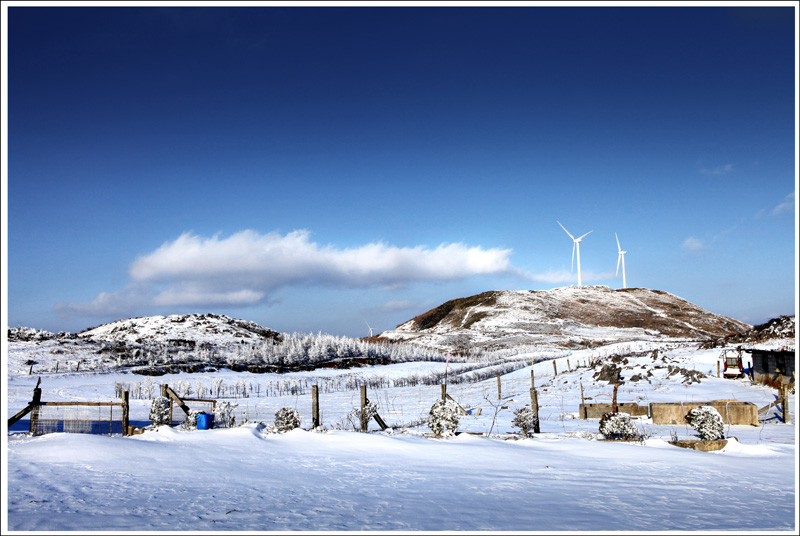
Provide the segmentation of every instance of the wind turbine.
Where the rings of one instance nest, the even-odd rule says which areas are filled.
[[[367,324],[370,334],[369,336],[372,337],[373,335],[373,328],[371,328],[366,320],[365,321],[366,325]]]
[[[557,221],[559,224],[570,237],[573,241],[573,252],[572,257],[571,272],[575,259],[576,250],[577,252],[578,281],[578,286],[582,286],[581,278],[580,257],[580,250],[579,245],[582,239],[593,231],[590,231],[576,239],[566,229],[561,223]]]
[[[627,288],[626,286],[625,265],[624,256],[626,253],[626,251],[621,250],[617,234],[615,233],[616,240],[617,240],[619,256],[618,254],[618,260],[616,274],[617,276],[619,272],[620,261],[622,262],[623,284],[623,288]]]

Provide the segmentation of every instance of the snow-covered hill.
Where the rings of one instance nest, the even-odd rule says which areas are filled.
[[[492,349],[524,345],[549,346],[574,349],[635,340],[665,341],[672,339],[706,340],[722,338],[731,334],[747,332],[752,326],[733,319],[714,314],[668,292],[642,288],[612,289],[606,286],[570,286],[544,291],[491,291],[469,297],[449,301],[400,325],[394,330],[381,333],[377,338],[397,341],[401,340],[445,350],[456,350],[479,346]]]
[[[142,317],[117,321],[86,330],[77,335],[82,338],[100,341],[146,344],[167,344],[171,343],[197,345],[205,343],[221,346],[239,343],[248,343],[253,344],[270,339],[279,340],[281,336],[278,332],[265,328],[254,322],[213,314],[183,314],[179,315]]]

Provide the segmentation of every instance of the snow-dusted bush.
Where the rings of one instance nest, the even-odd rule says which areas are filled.
[[[700,435],[703,440],[715,440],[724,439],[724,426],[722,418],[718,411],[713,406],[701,406],[688,412],[686,419],[689,423]]]
[[[197,429],[197,415],[202,412],[199,410],[190,410],[185,420],[181,423],[180,428],[182,430],[188,431]]]
[[[362,412],[360,407],[356,407],[348,414],[347,418],[351,425],[356,430],[361,430]],[[368,401],[364,408],[364,420],[367,424],[372,419],[373,419],[378,412],[379,407],[373,401]]]
[[[218,401],[213,410],[215,427],[220,428],[231,428],[234,423],[233,409],[239,405],[226,401]]]
[[[527,436],[538,427],[538,417],[529,406],[525,406],[514,411],[514,418],[512,421],[512,425],[521,429],[523,434]]]
[[[428,425],[436,437],[450,437],[454,435],[459,423],[459,419],[458,408],[455,402],[449,400],[440,400],[435,401],[429,412]]]
[[[620,412],[617,413],[609,412],[603,415],[600,421],[599,432],[607,439],[620,439],[627,440],[640,438],[641,435],[631,420],[629,414]]]
[[[151,409],[149,414],[149,418],[153,423],[154,426],[158,426],[166,424],[170,424],[170,403],[168,398],[159,395],[158,397],[154,398],[151,405]]]
[[[295,409],[284,407],[279,410],[275,415],[275,426],[279,432],[286,432],[299,427],[301,419],[299,414]]]

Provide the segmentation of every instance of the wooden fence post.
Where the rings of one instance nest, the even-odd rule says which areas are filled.
[[[316,428],[320,426],[319,403],[319,390],[318,385],[312,385],[312,427]]]
[[[32,409],[29,426],[29,433],[34,435],[36,428],[39,415],[41,398],[41,389],[37,387],[34,389],[32,402],[31,403]]]
[[[534,372],[535,371],[531,370],[531,389],[535,388],[535,379]]]
[[[554,376],[557,376],[557,369],[556,362],[554,359],[553,362]]]
[[[129,426],[129,391],[124,391],[122,394],[122,404],[123,402],[122,411],[122,436],[129,436],[128,430]]]
[[[789,418],[788,389],[786,385],[781,385],[782,399],[783,421],[785,423],[789,423]]]
[[[502,397],[501,386],[501,376],[498,372],[497,377],[497,383],[498,395],[498,399],[501,399]]]
[[[619,385],[620,384],[615,384],[614,387],[613,393],[612,408],[612,412],[614,413],[618,413],[619,411],[617,400],[617,392]]]
[[[717,377],[720,378],[720,363],[718,359],[717,364]]]
[[[539,413],[538,398],[537,393],[535,388],[531,388],[530,392],[531,396],[531,406],[534,417],[534,433],[540,433],[539,420]]]
[[[567,367],[569,372],[571,372],[571,367],[569,359],[566,360],[567,364]]]
[[[366,385],[362,385],[360,388],[361,402],[361,432],[367,432],[368,426],[368,422],[366,418],[366,407],[367,403],[366,390]]]
[[[442,383],[441,386],[441,393],[442,401],[445,401],[447,396],[446,389],[447,386],[446,383]]]

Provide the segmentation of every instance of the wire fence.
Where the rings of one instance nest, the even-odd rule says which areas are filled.
[[[122,409],[116,402],[105,405],[88,404],[86,405],[45,403],[33,409],[30,421],[30,432],[37,436],[52,433],[79,433],[101,435],[123,434]]]

